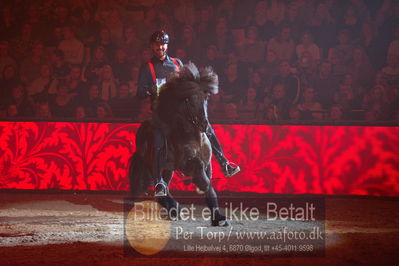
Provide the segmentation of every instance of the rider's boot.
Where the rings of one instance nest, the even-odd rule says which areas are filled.
[[[229,177],[234,175],[238,173],[240,171],[240,167],[234,163],[228,161],[225,156],[222,149],[220,144],[213,130],[210,125],[209,125],[206,133],[211,144],[212,148],[212,152],[215,156],[216,159],[220,165],[225,176]]]
[[[165,181],[163,180],[162,175],[160,164],[161,151],[159,149],[155,149],[154,159],[154,167],[153,171],[154,175],[154,189],[155,193],[154,196],[157,197],[162,197],[167,196],[168,191],[167,190],[167,185]]]
[[[153,169],[153,178],[155,194],[153,195],[156,197],[162,197],[167,196],[168,192],[167,183],[163,180],[162,175],[162,166],[161,168],[163,156],[162,155],[162,150],[164,143],[163,136],[159,129],[154,129],[154,148]]]

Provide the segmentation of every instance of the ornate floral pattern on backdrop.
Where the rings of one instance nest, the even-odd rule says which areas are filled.
[[[399,196],[399,128],[393,127],[304,126],[231,125],[215,125],[214,128],[224,148],[227,157],[241,166],[242,172],[228,179],[224,178],[217,163],[213,162],[214,170],[214,184],[218,190],[272,193],[358,194],[367,195]],[[135,148],[135,133],[139,124],[105,123],[43,122],[0,122],[0,188],[35,189],[110,190],[123,191],[129,189],[129,182],[126,176],[128,161]],[[180,177],[176,177],[171,189],[192,190],[192,186],[185,186]]]

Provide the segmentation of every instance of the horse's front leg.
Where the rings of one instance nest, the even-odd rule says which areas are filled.
[[[216,193],[214,189],[211,185],[206,193],[205,192],[206,202],[208,207],[211,211],[211,225],[214,226],[229,226],[229,224],[225,216],[220,213],[218,201]]]

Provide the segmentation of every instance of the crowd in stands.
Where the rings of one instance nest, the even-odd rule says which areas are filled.
[[[393,0],[217,0],[180,0],[176,1],[166,0],[140,1],[128,0],[38,0],[34,1],[10,0],[0,3],[0,118],[13,120],[34,119],[60,119],[107,121],[114,119],[126,119],[138,121],[148,118],[151,112],[149,101],[136,96],[138,75],[141,66],[152,57],[147,40],[153,31],[163,28],[170,36],[169,54],[186,62],[191,61],[201,67],[211,65],[219,75],[220,93],[211,96],[209,104],[210,119],[214,122],[226,122],[271,123],[279,121],[343,122],[358,121],[369,123],[387,122],[399,125],[399,1]]]

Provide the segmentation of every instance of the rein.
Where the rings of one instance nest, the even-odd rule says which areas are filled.
[[[185,101],[185,107],[186,111],[189,116],[189,120],[192,124],[197,130],[200,130],[200,123],[197,115],[195,115],[190,107],[190,104],[188,98],[186,98]]]

